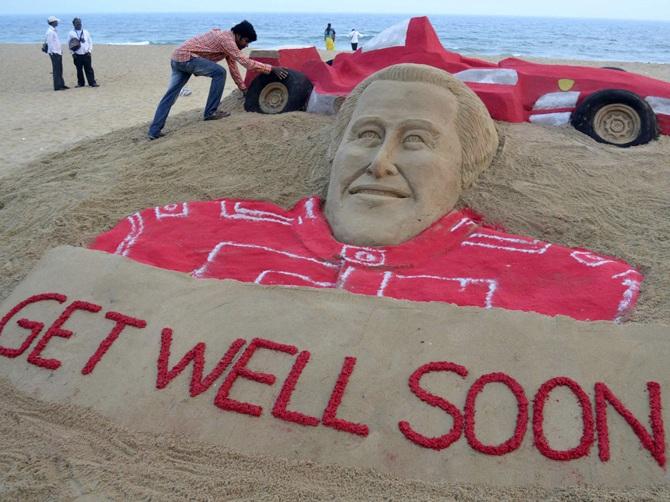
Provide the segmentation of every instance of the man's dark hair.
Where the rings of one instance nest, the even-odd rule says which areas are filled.
[[[253,42],[257,40],[257,36],[254,28],[252,24],[246,20],[243,21],[232,27],[231,31],[236,34],[243,38],[248,38],[249,42]]]

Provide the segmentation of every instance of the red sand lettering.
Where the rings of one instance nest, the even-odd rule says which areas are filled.
[[[61,365],[61,361],[54,359],[48,359],[40,357],[42,352],[53,337],[59,337],[68,339],[73,335],[73,331],[62,329],[62,327],[77,310],[80,310],[95,313],[99,312],[102,308],[101,306],[81,300],[75,300],[67,307],[56,321],[51,325],[32,351],[28,356],[27,361],[37,366],[53,370],[58,369]]]
[[[431,362],[420,367],[409,377],[409,386],[412,392],[424,402],[431,406],[440,408],[453,417],[453,424],[451,430],[442,436],[431,438],[415,431],[407,421],[399,422],[398,427],[408,440],[420,446],[437,450],[445,449],[461,437],[463,426],[463,416],[458,408],[448,401],[422,388],[420,384],[421,378],[427,373],[444,371],[453,372],[464,378],[468,375],[468,371],[464,366],[449,362]]]
[[[259,338],[255,338],[251,342],[240,358],[235,364],[221,386],[214,400],[214,404],[222,409],[255,416],[261,416],[262,412],[262,407],[254,404],[238,401],[228,397],[231,389],[238,377],[242,377],[254,381],[268,385],[273,385],[276,379],[275,375],[253,371],[245,367],[258,348],[262,348],[294,355],[298,352],[297,347]]]
[[[146,327],[146,321],[127,316],[117,312],[110,311],[106,313],[105,318],[115,321],[115,325],[105,339],[101,343],[96,351],[81,370],[81,374],[88,375],[93,371],[98,363],[106,353],[119,336],[126,326],[130,326],[141,329]]]
[[[523,388],[516,380],[504,373],[489,373],[477,379],[468,392],[465,405],[465,435],[469,445],[475,450],[488,455],[500,456],[512,452],[520,447],[527,429],[528,415],[528,401]],[[515,430],[513,436],[508,440],[497,446],[484,445],[476,436],[475,429],[476,398],[488,383],[501,383],[508,387],[517,400],[517,417]]]
[[[75,300],[64,309],[60,315],[51,325],[28,356],[27,361],[39,367],[56,371],[61,365],[61,360],[44,358],[40,355],[45,349],[52,338],[57,337],[68,339],[73,335],[72,331],[63,329],[63,326],[77,310],[93,313],[98,313],[103,307],[83,300]],[[106,313],[105,318],[115,321],[115,325],[98,347],[96,351],[89,359],[80,372],[86,376],[92,372],[124,329],[128,326],[139,328],[146,328],[146,321],[125,315],[121,313],[111,311]],[[9,348],[0,346],[0,355],[10,358],[14,358],[24,353],[37,337],[44,327],[43,322],[22,318],[17,321],[17,325],[31,331],[18,348]],[[59,293],[42,293],[25,299],[10,310],[0,321],[0,336],[8,322],[22,310],[30,304],[53,300],[62,304],[67,300],[67,296]]]
[[[627,422],[638,437],[644,448],[649,451],[661,468],[665,468],[666,462],[666,449],[664,429],[664,424],[662,419],[661,390],[660,384],[653,382],[647,382],[647,388],[649,397],[650,413],[649,419],[651,426],[653,439],[642,425],[624,405],[605,383],[597,382],[595,386],[596,418],[596,426],[598,434],[599,457],[602,462],[607,462],[610,457],[609,432],[607,421],[607,403],[609,402],[614,408]]]
[[[659,466],[666,469],[666,448],[660,383],[647,381],[650,433],[604,382],[594,383],[595,420],[590,398],[577,382],[564,375],[550,379],[541,385],[534,396],[532,422],[534,445],[543,456],[555,461],[568,461],[588,456],[597,435],[600,462],[610,461],[610,442],[607,411],[608,403],[629,424],[644,449],[648,451]],[[411,392],[428,405],[442,409],[453,418],[452,428],[446,434],[436,437],[428,437],[414,430],[408,421],[400,421],[397,426],[408,440],[419,446],[442,451],[459,439],[464,431],[469,446],[480,453],[499,456],[515,451],[521,446],[528,427],[529,403],[522,385],[509,375],[499,372],[485,374],[477,379],[468,391],[463,412],[449,401],[428,391],[421,386],[421,377],[432,372],[452,372],[463,378],[468,376],[468,368],[452,362],[440,361],[422,365],[410,375],[408,382]],[[230,399],[229,394],[238,377],[272,386],[276,380],[275,375],[250,370],[247,365],[257,350],[261,348],[291,355],[298,355],[273,405],[272,414],[275,418],[307,426],[319,426],[319,419],[288,408],[297,384],[312,354],[308,351],[298,351],[298,347],[255,337],[249,344],[224,380],[215,397],[214,404],[222,409],[255,416],[262,415],[262,406]],[[173,333],[168,326],[161,331],[161,345],[157,363],[156,389],[163,389],[193,361],[189,393],[194,397],[208,390],[224,373],[246,343],[244,339],[235,339],[212,371],[204,377],[206,344],[200,341],[170,369],[169,364]],[[476,400],[487,384],[499,383],[507,386],[517,400],[516,424],[512,437],[498,445],[485,445],[476,436]],[[545,404],[556,387],[567,387],[576,397],[582,413],[582,436],[577,447],[562,451],[551,447],[544,431]],[[357,361],[356,357],[346,356],[320,422],[325,426],[364,437],[369,436],[369,426],[338,418],[337,414]],[[103,307],[83,300],[75,300],[67,306],[39,340],[26,361],[43,369],[56,370],[62,365],[60,360],[43,358],[42,354],[53,337],[70,338],[74,333],[62,327],[77,310],[98,314]],[[82,375],[89,375],[127,327],[144,329],[148,322],[110,310],[104,317],[116,323],[81,370]],[[29,332],[19,347],[12,348],[0,345],[0,355],[13,359],[24,353],[38,337],[45,325],[42,321],[19,318],[15,324]],[[59,293],[44,293],[28,297],[19,303],[0,319],[0,336],[13,318],[29,305],[46,301],[67,302],[67,296]]]
[[[21,318],[16,322],[20,327],[32,331],[18,348],[9,348],[0,346],[0,355],[10,358],[14,358],[20,356],[32,343],[44,327],[44,323]],[[17,314],[27,306],[34,303],[53,300],[62,304],[67,300],[67,296],[57,293],[44,293],[29,297],[12,308],[0,321],[0,337],[6,325],[16,314]]]
[[[205,362],[206,343],[200,342],[184,355],[172,369],[168,369],[173,332],[171,328],[167,327],[161,331],[161,347],[157,363],[157,374],[156,389],[163,389],[184,370],[189,363],[193,360],[193,367],[189,390],[190,396],[194,397],[208,390],[215,381],[223,374],[239,351],[247,341],[243,339],[237,339],[231,343],[230,347],[211,372],[203,380],[203,374]]]
[[[544,383],[537,392],[534,399],[533,416],[533,430],[535,441],[535,446],[542,455],[553,460],[565,461],[577,459],[588,455],[594,440],[594,419],[590,401],[588,396],[577,382],[567,377],[555,377]],[[583,433],[580,443],[576,447],[569,450],[561,451],[551,448],[543,431],[544,417],[544,408],[547,400],[552,390],[560,386],[568,387],[576,396],[582,411]]]
[[[297,411],[291,411],[287,410],[291,398],[302,372],[309,361],[311,354],[307,351],[302,351],[299,354],[292,368],[283,385],[279,395],[273,407],[272,414],[275,417],[284,420],[306,426],[317,426],[319,423],[319,419],[315,417],[309,416]]]
[[[599,459],[606,463],[610,457],[607,417],[607,402],[629,423],[645,449],[649,452],[661,468],[666,467],[666,449],[660,384],[652,381],[647,383],[649,399],[651,434],[643,426],[604,383],[598,382],[594,386],[596,417],[595,424],[590,398],[577,382],[567,377],[554,377],[541,385],[534,397],[532,421],[535,447],[544,456],[552,460],[563,461],[574,460],[588,455],[595,438],[594,429],[598,432]],[[471,448],[484,454],[501,456],[516,450],[521,446],[527,429],[529,403],[522,385],[510,376],[503,373],[489,373],[477,379],[468,391],[464,408],[465,420],[458,407],[443,398],[432,394],[420,386],[420,379],[427,373],[441,371],[453,372],[465,378],[469,371],[464,367],[454,363],[442,361],[424,364],[411,374],[408,383],[410,390],[425,403],[442,409],[454,418],[452,428],[447,434],[434,438],[427,437],[415,431],[407,421],[398,422],[399,429],[408,440],[422,447],[443,450],[459,439],[465,422],[465,436]],[[517,414],[515,431],[510,439],[497,446],[485,445],[475,435],[475,408],[476,398],[486,385],[494,382],[505,384],[517,399]],[[583,434],[577,447],[564,451],[556,450],[551,447],[544,433],[544,407],[551,393],[558,386],[568,387],[576,397],[582,412]]]
[[[323,415],[322,420],[323,425],[342,431],[365,437],[369,434],[369,427],[364,424],[354,423],[337,417],[337,412],[340,406],[347,386],[357,360],[355,357],[346,357],[343,363],[342,368]]]

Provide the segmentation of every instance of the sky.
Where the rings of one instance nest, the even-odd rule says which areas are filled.
[[[282,0],[279,7],[278,2],[265,0],[244,0],[236,3],[217,0],[92,0],[32,0],[20,2],[1,0],[0,15],[35,14],[49,15],[56,7],[59,13],[76,13],[80,14],[108,12],[120,13],[137,12],[260,12],[361,13],[398,13],[415,15],[430,14],[528,16],[551,17],[566,17],[657,20],[670,21],[670,0],[474,0],[470,1],[438,0],[423,0],[419,2],[391,0],[339,0],[319,2],[312,0]]]

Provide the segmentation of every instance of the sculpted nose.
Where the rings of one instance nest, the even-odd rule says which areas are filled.
[[[387,176],[393,176],[398,174],[398,171],[393,162],[391,153],[389,148],[384,146],[379,151],[377,155],[367,169],[367,173],[378,179]]]

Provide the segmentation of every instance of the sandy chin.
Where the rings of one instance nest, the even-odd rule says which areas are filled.
[[[230,197],[269,200],[287,207],[308,194],[325,194],[329,165],[325,157],[333,118],[299,113],[270,116],[243,113],[241,96],[229,78],[223,108],[234,113],[230,119],[208,122],[200,120],[210,80],[195,77],[187,85],[194,93],[178,100],[167,123],[167,138],[149,143],[145,138],[147,125],[168,82],[170,46],[96,46],[92,61],[101,87],[52,92],[49,60],[32,45],[0,45],[0,58],[10,70],[0,73],[0,109],[4,110],[0,149],[0,294],[3,300],[46,251],[60,244],[81,246],[128,214],[147,207],[181,201]],[[198,443],[183,437],[139,433],[121,428],[91,411],[36,401],[2,381],[0,385],[0,439],[5,460],[0,473],[2,492],[7,499],[36,500],[90,496],[98,498],[200,498],[275,499],[423,499],[534,499],[669,498],[668,488],[617,490],[570,487],[555,492],[539,488],[493,488],[405,481],[370,471],[244,456],[218,446]],[[670,323],[669,259],[670,215],[668,211],[670,140],[667,136],[642,147],[622,149],[599,144],[572,129],[497,123],[505,144],[494,164],[463,197],[462,202],[511,232],[620,257],[644,272],[646,280],[631,322]],[[616,66],[670,81],[670,65],[603,62],[596,66]],[[65,56],[65,83],[74,84],[74,67]]]

